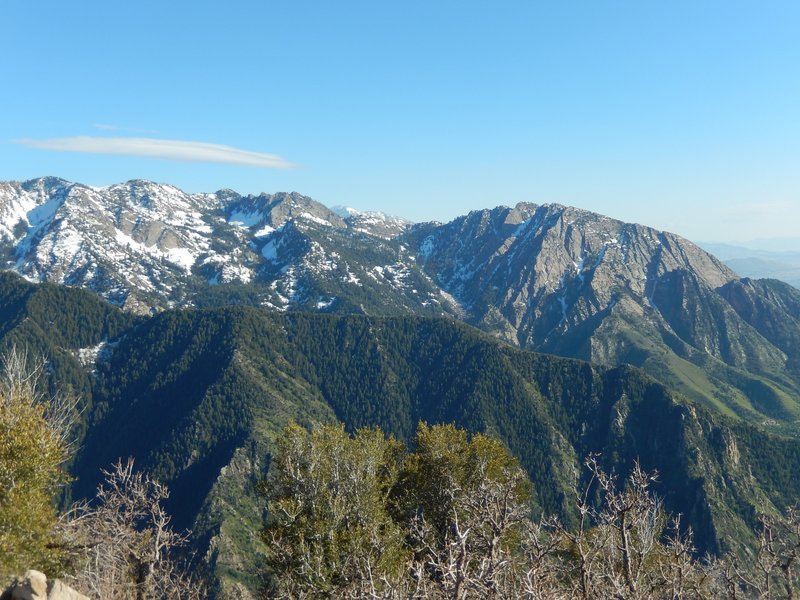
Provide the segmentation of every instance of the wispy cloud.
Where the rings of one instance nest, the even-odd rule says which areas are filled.
[[[81,136],[38,140],[28,139],[13,140],[15,143],[31,148],[57,151],[102,154],[140,156],[168,160],[242,165],[261,168],[288,169],[297,166],[276,155],[240,149],[220,144],[150,138],[100,137]]]

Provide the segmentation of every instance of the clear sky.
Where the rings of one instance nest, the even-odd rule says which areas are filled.
[[[697,240],[731,241],[800,235],[800,3],[796,1],[680,0],[482,2],[433,0],[375,1],[128,1],[1,0],[0,5],[0,179],[21,180],[47,174],[99,186],[141,177],[171,183],[188,191],[213,191],[226,187],[245,193],[297,190],[324,203],[388,212],[416,220],[446,220],[474,209],[524,201],[568,204],[673,231]]]

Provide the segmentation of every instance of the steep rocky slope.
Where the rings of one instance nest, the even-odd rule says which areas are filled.
[[[539,206],[523,204],[511,208],[477,211],[445,225],[419,225],[406,237],[417,250],[420,269],[458,301],[465,320],[527,348],[609,364],[634,364],[691,397],[727,413],[774,425],[778,421],[793,427],[800,415],[798,374],[796,369],[798,324],[791,311],[798,293],[787,285],[741,280],[718,260],[683,238],[639,225],[629,224],[577,209],[555,205]],[[745,285],[760,308],[745,316],[729,291]],[[762,326],[765,319],[782,320],[783,328]],[[783,299],[776,305],[770,294]]]

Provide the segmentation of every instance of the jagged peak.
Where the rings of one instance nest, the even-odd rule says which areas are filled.
[[[264,193],[257,195],[237,196],[231,196],[224,210],[228,220],[238,222],[248,227],[253,227],[266,224],[276,229],[291,220],[299,220],[320,225],[341,228],[347,227],[344,220],[338,215],[322,204],[307,196],[294,192],[279,192],[271,194]]]
[[[145,193],[149,193],[153,191],[165,191],[171,194],[177,194],[185,196],[190,196],[192,195],[171,184],[142,179],[134,179],[124,182],[110,185],[102,189],[106,189],[111,191],[126,190],[134,194]]]
[[[354,208],[341,205],[337,205],[330,207],[331,212],[332,211],[344,219],[346,219],[349,217],[359,215],[364,212]]]
[[[67,188],[76,185],[72,182],[55,176],[44,176],[27,180],[19,183],[15,182],[6,182],[11,185],[17,184],[23,191],[31,192],[37,190],[43,191],[49,193],[53,190]]]
[[[342,206],[335,206],[330,209],[342,218],[352,230],[380,238],[389,239],[399,236],[411,227],[413,223],[406,219],[377,211],[362,211],[354,208]]]

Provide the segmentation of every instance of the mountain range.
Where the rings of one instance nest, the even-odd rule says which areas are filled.
[[[523,204],[471,212],[448,223],[412,223],[380,214],[329,208],[297,192],[243,196],[227,189],[211,194],[188,194],[168,185],[136,180],[99,189],[51,177],[16,183],[0,183],[0,246],[8,268],[31,280],[81,286],[134,313],[145,314],[169,308],[246,304],[281,311],[306,311],[343,314],[440,316],[461,320],[520,347],[607,365],[632,364],[691,398],[727,414],[785,432],[795,432],[800,419],[800,291],[779,281],[742,279],[711,254],[679,236],[566,206]]]
[[[662,474],[658,489],[670,511],[685,514],[702,552],[736,549],[751,541],[758,509],[782,510],[800,494],[796,474],[800,461],[800,291],[779,281],[741,278],[717,258],[679,236],[566,206],[523,204],[471,212],[448,223],[412,223],[380,214],[329,208],[295,192],[245,197],[227,189],[211,194],[187,194],[171,186],[137,180],[100,189],[46,177],[21,183],[0,183],[0,246],[8,273],[0,274],[0,344],[28,347],[49,357],[53,384],[83,398],[79,453],[72,464],[74,497],[90,496],[103,468],[128,455],[171,486],[176,525],[193,529],[195,547],[216,577],[219,597],[247,597],[257,586],[261,505],[254,488],[268,467],[275,438],[286,423],[343,422],[348,429],[375,425],[408,442],[418,421],[447,422],[496,435],[519,457],[535,486],[534,507],[573,519],[572,494],[586,453],[600,452],[608,468],[624,474],[636,458]]]
[[[737,245],[713,243],[701,243],[702,247],[724,261],[726,265],[730,267],[740,275],[753,278],[772,278],[780,280],[800,289],[800,250],[789,250],[763,249]],[[800,239],[789,239],[786,244],[791,244],[795,248],[800,248]],[[767,241],[761,242],[766,245]]]

